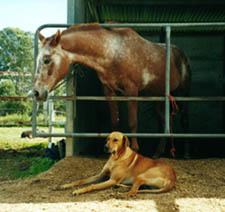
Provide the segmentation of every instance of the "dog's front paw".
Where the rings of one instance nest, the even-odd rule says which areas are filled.
[[[77,189],[72,192],[72,196],[73,194],[74,196],[86,193],[90,191],[88,188],[88,187],[85,188]]]
[[[63,184],[65,185],[61,185],[59,188],[62,190],[68,189],[72,187],[72,185],[70,184]]]
[[[78,190],[74,190],[72,193],[73,196],[76,196],[82,194],[82,192],[80,192],[79,188]]]

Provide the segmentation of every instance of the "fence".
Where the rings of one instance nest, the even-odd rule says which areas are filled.
[[[126,24],[101,24],[102,27],[110,28],[111,27],[128,27],[135,28],[133,27],[144,28],[156,28],[164,28],[166,33],[166,66],[165,93],[165,97],[107,97],[103,97],[75,96],[77,95],[72,96],[60,97],[62,96],[54,97],[49,98],[53,100],[62,99],[69,101],[73,100],[77,101],[81,100],[110,101],[126,101],[130,100],[145,101],[165,101],[165,129],[164,133],[127,133],[125,134],[131,137],[178,137],[182,138],[185,137],[190,138],[194,137],[199,138],[206,138],[210,137],[215,138],[225,138],[225,133],[217,134],[204,134],[200,133],[196,134],[186,133],[170,133],[170,126],[169,122],[170,112],[170,102],[169,98],[170,90],[169,84],[170,76],[170,54],[171,32],[171,28],[186,27],[210,27],[214,26],[221,27],[225,27],[225,22],[218,23],[175,23],[149,24],[145,23],[133,24],[134,23]],[[62,136],[71,137],[105,137],[109,134],[105,133],[62,133],[58,134],[50,133],[36,133],[36,118],[37,106],[34,102],[33,111],[33,136],[48,137],[46,136],[57,137],[64,137]],[[177,101],[225,101],[225,97],[221,96],[222,97],[175,97],[176,102]],[[63,28],[71,26],[70,24],[47,24],[39,27],[35,34],[35,58],[37,57],[38,51],[38,32],[45,28],[54,28],[59,27]],[[36,67],[36,60],[35,65]]]
[[[0,71],[0,76],[7,76],[16,77],[14,76],[19,77],[17,76],[22,77],[22,76],[25,77],[32,77],[32,75],[31,73],[23,72],[14,72],[4,71]],[[33,101],[30,98],[26,97],[17,97],[19,96],[14,97],[10,96],[12,97],[6,96],[0,96],[0,101]],[[24,121],[17,121],[19,122],[12,121],[8,121],[6,122],[0,122],[0,125],[6,126],[13,125],[30,125],[32,124],[31,120],[30,122]]]
[[[53,126],[59,124],[64,125],[65,123],[61,121],[61,122],[55,120],[54,117],[55,117],[54,114],[55,113],[54,108],[54,102],[50,99],[49,101],[44,103],[43,105],[44,117],[44,122],[39,123],[39,125],[44,126],[48,125],[49,127],[49,133],[52,133],[53,129]],[[14,72],[4,71],[0,71],[0,76],[21,77],[32,77],[32,75],[31,73],[23,72]],[[32,98],[28,97],[14,96],[15,97],[5,96],[1,96],[0,99],[0,101],[33,101]],[[0,122],[0,125],[3,126],[22,125],[32,125],[32,121],[6,121],[8,122],[3,121],[5,122]],[[49,123],[47,120],[49,115]],[[51,141],[51,137],[49,140]]]

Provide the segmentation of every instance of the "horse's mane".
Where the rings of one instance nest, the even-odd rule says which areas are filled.
[[[94,30],[99,29],[102,27],[98,24],[100,23],[88,23],[90,24],[85,24],[72,26],[68,28],[69,29],[63,31],[62,34],[63,35],[69,34],[75,32],[79,31]]]

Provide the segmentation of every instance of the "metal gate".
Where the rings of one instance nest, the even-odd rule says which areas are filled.
[[[164,137],[197,138],[225,138],[225,133],[216,134],[202,133],[171,133],[170,128],[170,100],[168,96],[170,95],[170,83],[169,85],[170,77],[170,59],[171,33],[172,28],[187,27],[225,27],[225,22],[221,22],[217,23],[164,23],[160,24],[156,23],[148,24],[149,23],[111,24],[99,24],[103,27],[108,28],[112,27],[149,28],[161,28],[165,29],[166,47],[166,67],[165,90],[165,97],[111,97],[106,99],[106,97],[94,96],[77,96],[76,94],[72,96],[53,96],[49,98],[54,100],[77,101],[82,100],[89,101],[128,101],[132,100],[143,101],[165,101],[165,128],[164,133],[124,133],[130,137]],[[32,127],[33,137],[92,137],[105,137],[109,134],[100,132],[92,133],[38,133],[36,132],[37,122],[36,118],[37,114],[37,104],[34,100],[33,106],[32,121]],[[45,28],[65,28],[71,26],[71,24],[47,24],[39,27],[35,33],[34,58],[34,70],[36,70],[36,60],[38,52],[38,32]],[[216,102],[225,102],[225,96],[219,97],[174,97],[176,101],[186,101],[207,102],[211,101]]]

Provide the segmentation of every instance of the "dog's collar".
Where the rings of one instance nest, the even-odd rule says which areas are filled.
[[[134,152],[133,152],[135,155],[132,161],[128,166],[130,168],[131,166],[132,168],[134,164],[135,164],[138,157],[138,154]]]

